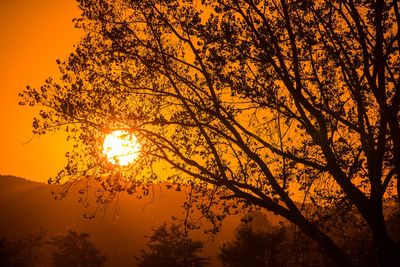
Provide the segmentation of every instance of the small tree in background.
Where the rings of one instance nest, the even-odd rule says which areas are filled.
[[[51,239],[50,243],[56,247],[56,250],[53,255],[53,267],[69,267],[73,266],[78,267],[100,267],[105,265],[106,257],[102,254],[100,250],[96,248],[90,240],[90,235],[84,232],[82,233],[78,233],[70,229],[67,234],[63,235],[59,235]]]
[[[12,252],[10,246],[10,241],[6,238],[0,238],[0,265],[6,267],[11,266],[11,258],[13,253]]]
[[[199,241],[194,241],[185,235],[178,225],[173,225],[168,229],[165,223],[163,225],[154,229],[153,234],[148,237],[147,249],[141,249],[139,256],[135,257],[139,267],[200,267],[208,265],[208,260],[198,254],[203,250],[203,242]]]
[[[251,266],[255,267],[278,266],[282,266],[282,262],[279,261],[277,257],[277,252],[279,245],[283,242],[285,233],[283,230],[275,233],[264,231],[254,231],[250,224],[245,224],[237,228],[236,238],[235,240],[222,246],[220,254],[218,255],[225,267],[244,267]]]
[[[31,267],[38,266],[41,258],[41,248],[44,244],[46,240],[47,235],[45,230],[41,229],[37,231],[30,234],[26,234],[17,239],[13,241],[3,238],[0,239],[0,267]]]
[[[242,218],[242,223],[237,227],[235,239],[222,245],[218,257],[221,261],[224,267],[272,267],[270,266],[289,267],[332,266],[333,263],[323,250],[312,240],[300,232],[300,233],[287,224],[282,224],[279,226],[274,226],[262,212],[250,212]]]

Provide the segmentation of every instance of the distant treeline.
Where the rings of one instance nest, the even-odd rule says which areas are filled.
[[[331,260],[317,244],[299,231],[294,226],[287,224],[272,226],[265,215],[260,212],[252,212],[243,217],[241,224],[237,227],[234,239],[221,244],[218,255],[219,264],[225,267],[266,267],[277,266],[282,267],[333,266]],[[33,233],[22,236],[15,240],[0,237],[0,267],[32,267],[39,266],[70,267],[74,266],[87,267],[101,267],[106,265],[106,255],[93,244],[88,233],[69,230],[64,235],[50,236],[42,229]],[[160,226],[153,228],[152,235],[146,236],[147,244],[138,252],[132,251],[131,266],[146,267],[200,267],[211,266],[213,261],[204,254],[204,241],[190,239],[190,233],[183,224],[165,223]],[[379,266],[373,252],[374,246],[371,236],[366,235],[362,229],[343,229],[338,222],[337,229],[333,229],[331,233],[342,232],[336,238],[343,241],[343,246],[350,255],[357,260],[356,265],[361,266]],[[399,237],[398,219],[397,214],[393,214],[387,220],[388,228],[392,230],[394,235]]]

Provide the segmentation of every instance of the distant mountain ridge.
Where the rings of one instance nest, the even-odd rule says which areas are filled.
[[[21,193],[25,191],[33,189],[41,186],[45,186],[46,184],[38,182],[28,180],[23,178],[10,175],[0,175],[0,198],[8,195]]]

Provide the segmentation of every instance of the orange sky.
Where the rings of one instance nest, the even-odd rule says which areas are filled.
[[[73,45],[79,41],[80,32],[73,27],[72,19],[80,14],[75,0],[0,0],[0,123],[1,127],[0,136],[0,174],[10,174],[38,181],[46,181],[50,176],[55,176],[65,163],[64,156],[68,149],[68,145],[64,140],[61,133],[38,137],[34,137],[30,143],[22,144],[32,138],[32,122],[35,110],[28,107],[19,107],[18,102],[18,94],[28,84],[34,87],[39,87],[48,76],[57,76],[57,66],[55,62],[56,58],[65,59],[73,49]]]

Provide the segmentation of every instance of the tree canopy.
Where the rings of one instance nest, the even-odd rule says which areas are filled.
[[[338,220],[337,213],[356,212],[364,229],[374,237],[377,258],[382,266],[390,266],[394,262],[400,263],[399,245],[388,233],[384,218],[385,198],[392,198],[399,203],[400,145],[399,107],[400,103],[399,24],[399,3],[395,0],[358,1],[214,0],[193,1],[189,0],[78,0],[82,13],[75,26],[84,30],[85,36],[67,60],[59,62],[61,80],[50,79],[40,88],[27,88],[22,94],[22,103],[44,107],[33,123],[34,132],[40,134],[59,129],[65,130],[76,143],[75,149],[68,155],[68,164],[54,181],[59,182],[65,179],[99,179],[105,191],[112,192],[123,190],[134,191],[137,184],[168,179],[178,184],[190,183],[201,193],[198,197],[219,197],[217,211],[226,214],[240,202],[272,211],[291,222],[322,247],[338,266],[353,266],[352,258],[343,251],[328,226]],[[136,135],[141,145],[141,153],[136,162],[124,169],[109,165],[101,153],[101,143],[105,133],[113,129],[127,129]],[[211,220],[218,221],[222,216],[214,216],[210,207],[218,201],[198,202],[200,208]],[[342,223],[354,224],[343,217]]]
[[[218,255],[225,267],[243,267],[252,266],[256,267],[277,266],[286,266],[284,262],[278,260],[278,255],[280,251],[279,245],[284,241],[284,230],[276,233],[271,233],[264,231],[256,231],[249,225],[246,224],[239,227],[236,234],[236,239],[230,243],[223,244],[220,254]]]
[[[202,267],[208,265],[208,260],[205,258],[199,255],[204,247],[203,242],[199,241],[195,241],[188,237],[182,230],[180,226],[176,225],[172,225],[168,228],[166,224],[164,224],[159,227],[154,228],[152,235],[148,236],[147,248],[143,248],[135,258],[139,267]]]
[[[53,267],[68,267],[72,266],[89,267],[99,267],[104,266],[106,259],[105,255],[102,255],[100,250],[94,246],[90,239],[90,235],[84,232],[80,233],[70,230],[64,235],[59,235],[55,237],[51,238],[50,243],[56,247],[56,249],[52,255],[53,263]]]
[[[41,258],[43,255],[42,246],[46,243],[47,233],[43,228],[33,233],[23,235],[15,240],[10,240],[6,238],[0,238],[0,265],[3,267],[29,267],[40,266],[41,262]]]

